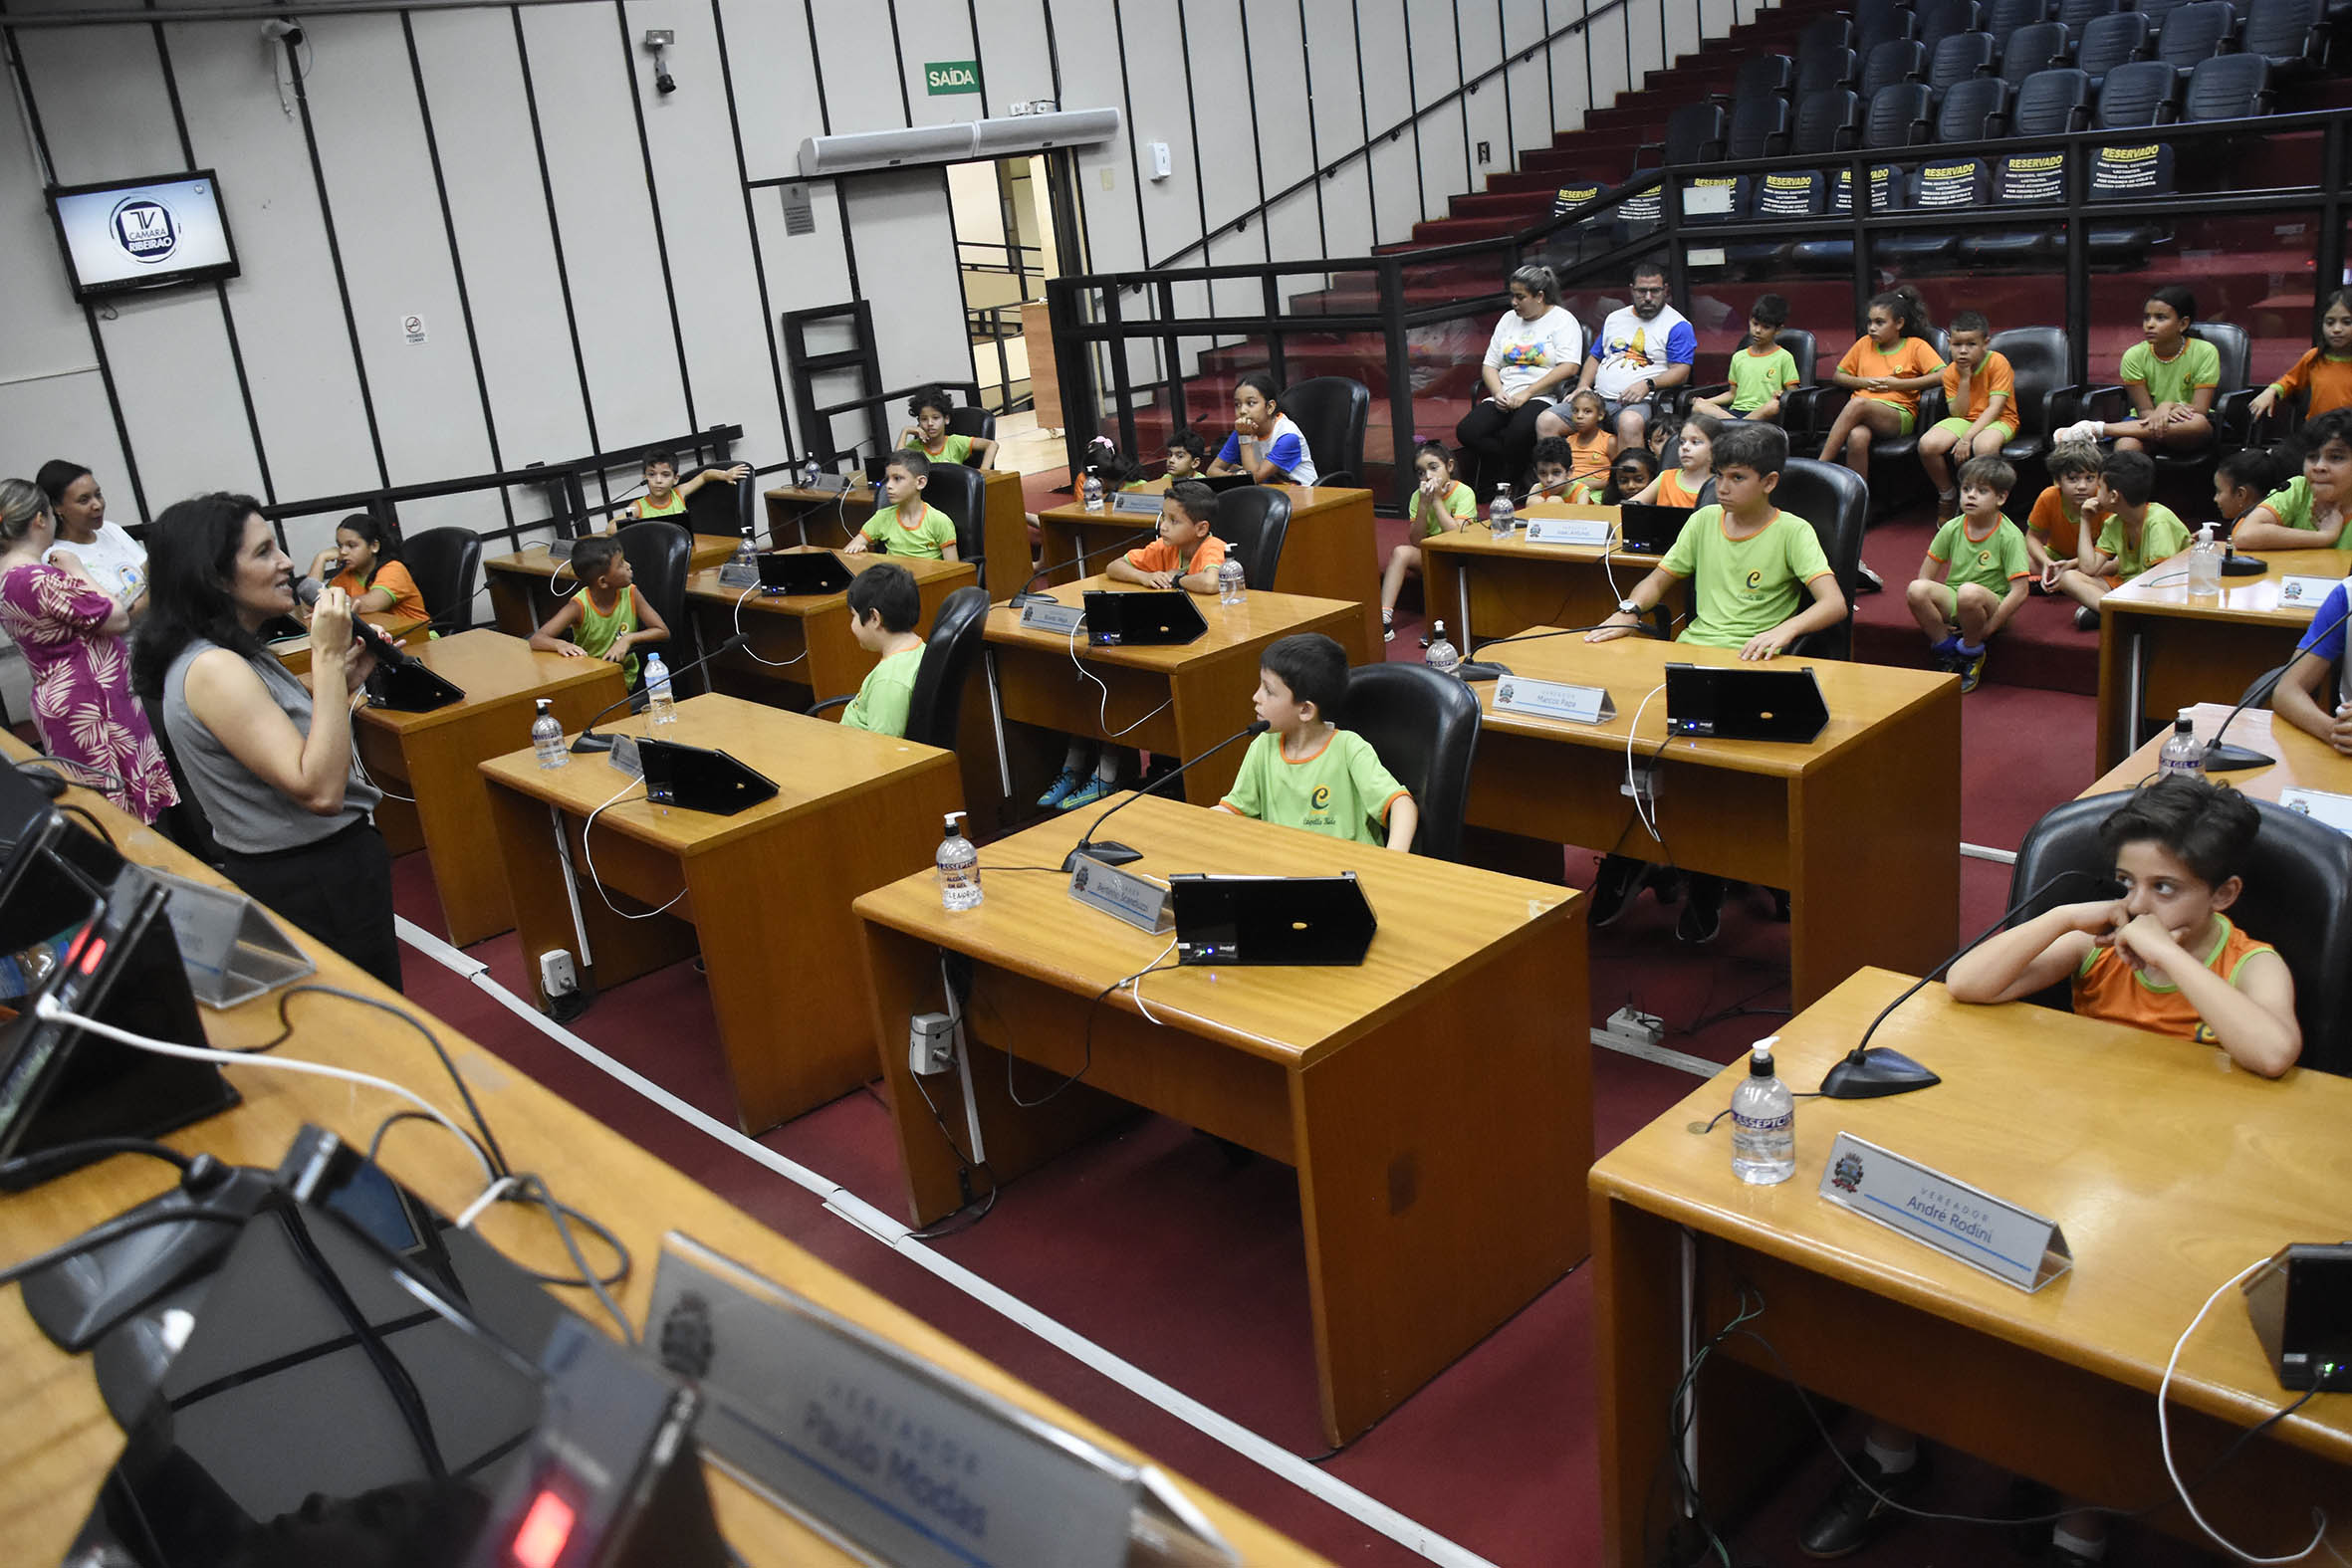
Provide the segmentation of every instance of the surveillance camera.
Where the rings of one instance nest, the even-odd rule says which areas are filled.
[[[304,30],[298,22],[286,19],[273,19],[264,23],[262,32],[266,41],[281,42],[290,47],[300,46],[304,41]]]
[[[677,85],[673,77],[667,71],[657,71],[654,84],[658,94],[667,95],[675,92]]]

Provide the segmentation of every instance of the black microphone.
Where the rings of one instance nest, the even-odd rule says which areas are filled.
[[[2221,569],[2225,577],[2261,575],[2269,568],[2266,561],[2237,552],[2234,545],[2234,531],[2239,518],[2222,525],[2221,541],[2225,546],[2225,556]]]
[[[2110,873],[2074,868],[2053,874],[2005,909],[1997,920],[1897,997],[1872,1020],[1851,1052],[1825,1073],[1817,1093],[1822,1097],[1852,1099],[1884,1097],[1930,1087],[1942,1081],[1937,1074],[1905,1055],[1886,1047],[1871,1048],[1867,1042],[1890,1013],[1930,983],[1944,976],[1955,964],[2058,884],[2075,878],[2093,881],[2103,898],[2121,898],[2123,890]]]
[[[1121,866],[1142,858],[1141,851],[1115,841],[1095,843],[1093,835],[1108,817],[1144,795],[1155,791],[1199,763],[1237,741],[1266,733],[1271,727],[1267,721],[1256,720],[1108,808],[1096,818],[1062,862],[1062,871],[1074,871],[1080,858],[1090,859],[1104,865]]]
[[[592,734],[595,724],[621,707],[631,705],[645,696],[644,691],[631,691],[593,716],[584,727],[582,732],[569,749],[574,754],[610,752],[614,744],[612,736]],[[705,665],[715,658],[743,644],[747,639],[747,633],[736,633],[694,660],[667,673],[671,679]]]
[[[1058,603],[1050,593],[1033,593],[1028,590],[1049,573],[1074,565],[1082,568],[1086,559],[1092,555],[1114,552],[1147,538],[1156,538],[1158,530],[1156,521],[1153,526],[1135,532],[1108,545],[1087,549],[1082,548],[1075,559],[1040,566],[1008,601],[1008,607],[1018,609],[1033,603]]]
[[[354,644],[373,656],[380,668],[398,669],[417,662],[380,628],[365,620],[354,610],[352,619]],[[315,607],[323,593],[325,587],[315,579],[305,578],[295,586],[295,595],[299,603]]]
[[[2203,766],[2206,772],[2227,772],[2269,766],[2275,762],[2274,758],[2247,748],[2226,744],[2223,739],[2232,723],[2245,708],[2256,703],[2267,703],[2293,661],[2291,656],[2288,663],[2277,667],[2259,678],[2228,716],[2208,743],[2203,756]],[[2325,637],[2341,626],[2352,613],[2352,599],[2348,599],[2347,608],[2318,636]],[[2304,640],[2312,640],[2308,632]]]

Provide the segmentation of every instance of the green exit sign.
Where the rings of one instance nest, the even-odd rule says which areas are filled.
[[[981,87],[976,61],[926,63],[924,68],[928,95],[937,96],[980,93]]]

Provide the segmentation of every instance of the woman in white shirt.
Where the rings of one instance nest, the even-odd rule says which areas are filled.
[[[1536,421],[1579,372],[1583,350],[1581,328],[1574,317],[1559,305],[1559,286],[1551,268],[1529,264],[1513,272],[1508,284],[1512,307],[1496,328],[1482,364],[1483,397],[1456,427],[1457,442],[1468,459],[1473,492],[1488,497],[1500,483],[1520,484],[1526,473],[1536,437]]]
[[[147,568],[145,551],[121,527],[105,519],[105,500],[94,474],[86,466],[54,459],[41,467],[35,481],[49,500],[57,525],[55,542],[44,556],[45,562],[81,572],[119,604],[134,621],[146,608]]]

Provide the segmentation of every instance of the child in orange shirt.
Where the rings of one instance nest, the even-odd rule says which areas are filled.
[[[1724,428],[1721,421],[1707,414],[1691,413],[1683,421],[1679,443],[1679,468],[1662,468],[1656,480],[1631,498],[1634,503],[1693,508],[1702,504],[1700,499],[1713,477],[1713,444]]]
[[[1867,481],[1870,444],[1875,437],[1909,435],[1915,426],[1922,390],[1937,383],[1946,367],[1930,341],[1924,303],[1915,289],[1905,284],[1868,302],[1868,335],[1857,340],[1838,363],[1832,379],[1852,393],[1836,417],[1817,455],[1821,462],[1839,461]]]
[[[2287,372],[2266,388],[2249,404],[2252,415],[2265,416],[2281,401],[2308,388],[2307,419],[2337,407],[2352,406],[2352,287],[2338,290],[2328,298],[2321,322],[2321,345],[2305,352]]]
[[[1565,440],[1569,453],[1569,484],[1565,498],[1572,501],[1588,500],[1603,487],[1618,444],[1615,434],[1607,428],[1606,406],[1598,393],[1582,388],[1567,399],[1569,430]]]
[[[2105,519],[2097,504],[2103,459],[2096,444],[2082,440],[2056,443],[2044,463],[2052,482],[2031,506],[2026,526],[2026,551],[2035,570],[2037,585],[2045,591],[2053,585],[2060,570],[2077,559],[2080,531],[2086,528],[2095,534]]]
[[[1952,358],[1942,377],[1949,416],[1921,435],[1916,448],[1923,467],[1938,493],[1938,522],[1959,512],[1955,468],[1978,456],[1997,457],[2017,432],[2013,370],[2004,355],[1990,349],[1990,322],[1974,310],[1957,313],[1947,332]]]

